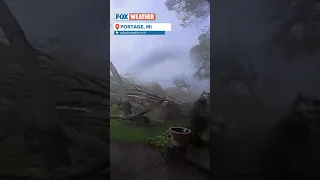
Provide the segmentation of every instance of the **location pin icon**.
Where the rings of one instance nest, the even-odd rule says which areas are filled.
[[[117,30],[119,29],[119,24],[115,24],[116,31]]]

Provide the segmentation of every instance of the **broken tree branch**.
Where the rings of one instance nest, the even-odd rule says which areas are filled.
[[[149,112],[155,108],[159,106],[165,101],[167,100],[167,97],[163,97],[165,98],[160,99],[155,105],[148,107],[141,111],[135,114],[130,114],[125,117],[126,120],[132,120]]]

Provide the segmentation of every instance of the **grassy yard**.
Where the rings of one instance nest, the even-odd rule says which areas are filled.
[[[124,120],[112,119],[111,118],[110,127],[110,135],[111,139],[113,139],[125,141],[139,141],[152,137],[159,135],[166,131],[170,126],[170,124],[165,124],[165,123],[160,125],[149,127],[141,126],[137,126],[135,122],[129,122]]]
[[[110,119],[110,138],[115,140],[126,141],[140,141],[145,140],[152,137],[158,136],[167,131],[170,126],[177,125],[186,124],[179,121],[165,121],[164,123],[160,123],[155,125],[147,126],[149,125],[138,125],[136,122],[132,121],[127,121],[122,118],[121,119],[122,114],[121,110],[120,110],[115,107],[111,107],[111,114],[113,118]],[[119,115],[119,118],[115,117]]]

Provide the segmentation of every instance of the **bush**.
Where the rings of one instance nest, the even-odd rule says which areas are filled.
[[[161,135],[150,138],[147,139],[148,145],[152,147],[157,148],[157,149],[165,147],[167,145],[171,138],[171,135],[169,130],[168,130],[162,134]]]

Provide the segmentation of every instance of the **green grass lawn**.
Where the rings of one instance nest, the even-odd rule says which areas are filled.
[[[156,125],[158,126],[147,127],[141,126],[137,126],[135,122],[131,122],[124,120],[111,119],[110,122],[110,135],[111,139],[119,140],[124,141],[139,141],[162,134],[164,132],[171,126],[167,124]]]
[[[136,122],[132,121],[128,121],[121,118],[122,114],[122,111],[113,106],[112,108],[111,106],[111,113],[113,117],[114,118],[110,118],[110,138],[114,140],[127,141],[139,141],[146,140],[146,139],[160,135],[168,130],[169,127],[175,125],[179,125],[184,124],[180,121],[168,121],[161,124],[160,123],[155,125],[147,126],[149,125],[138,125]],[[119,115],[119,118],[114,117]]]

